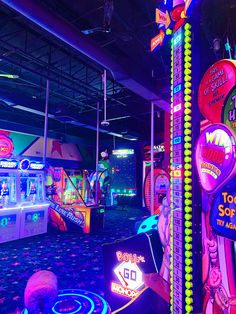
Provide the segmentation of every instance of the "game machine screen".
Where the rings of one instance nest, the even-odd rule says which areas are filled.
[[[52,178],[54,189],[54,193],[49,196],[50,203],[49,216],[50,222],[53,227],[60,230],[65,232],[68,231],[84,232],[85,233],[95,232],[102,228],[104,223],[104,208],[101,206],[91,205],[87,205],[74,184],[64,169],[59,167],[49,168],[52,174]]]
[[[0,243],[1,243],[17,239],[19,239],[20,218],[21,212],[20,208],[17,205],[16,175],[18,171],[14,169],[17,168],[17,162],[15,161],[0,160]]]
[[[25,159],[20,162],[19,168],[20,184],[20,201],[22,209],[21,223],[20,230],[20,237],[24,238],[25,237],[41,234],[47,232],[48,212],[48,207],[49,205],[45,198],[45,188],[44,165],[41,163],[31,162],[27,159]]]
[[[136,157],[135,153],[133,149],[118,149],[112,151],[112,155],[110,156],[111,170],[111,193],[115,196],[117,204],[123,206],[133,204],[134,198],[137,194],[136,181]]]

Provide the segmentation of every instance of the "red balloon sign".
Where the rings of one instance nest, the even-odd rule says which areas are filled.
[[[236,83],[236,60],[230,60],[224,59],[219,61],[214,64],[207,70],[202,79],[199,87],[198,96],[198,101],[200,110],[204,117],[210,121],[214,123],[221,123],[221,114],[223,105],[226,97],[229,92]]]
[[[10,138],[3,134],[0,134],[0,158],[6,158],[10,157],[12,152],[14,148],[13,144]]]

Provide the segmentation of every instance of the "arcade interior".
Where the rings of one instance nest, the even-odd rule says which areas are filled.
[[[118,0],[59,0],[0,0],[0,267],[0,314],[111,314],[236,314],[236,0],[230,0]]]

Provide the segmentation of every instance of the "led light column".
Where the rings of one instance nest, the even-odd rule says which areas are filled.
[[[192,80],[191,45],[191,25],[187,23],[175,32],[172,39],[171,62],[171,161],[170,159],[171,167],[171,258],[170,263],[171,297],[171,313],[186,314],[193,312],[192,286],[193,288],[192,277],[192,180],[192,102]]]

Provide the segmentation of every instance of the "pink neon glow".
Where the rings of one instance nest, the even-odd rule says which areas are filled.
[[[229,180],[233,173],[235,166],[235,156],[236,152],[234,135],[229,128],[222,124],[215,124],[206,128],[201,134],[198,140],[196,151],[196,160],[198,173],[202,187],[206,192],[212,192],[218,190],[224,184]]]

